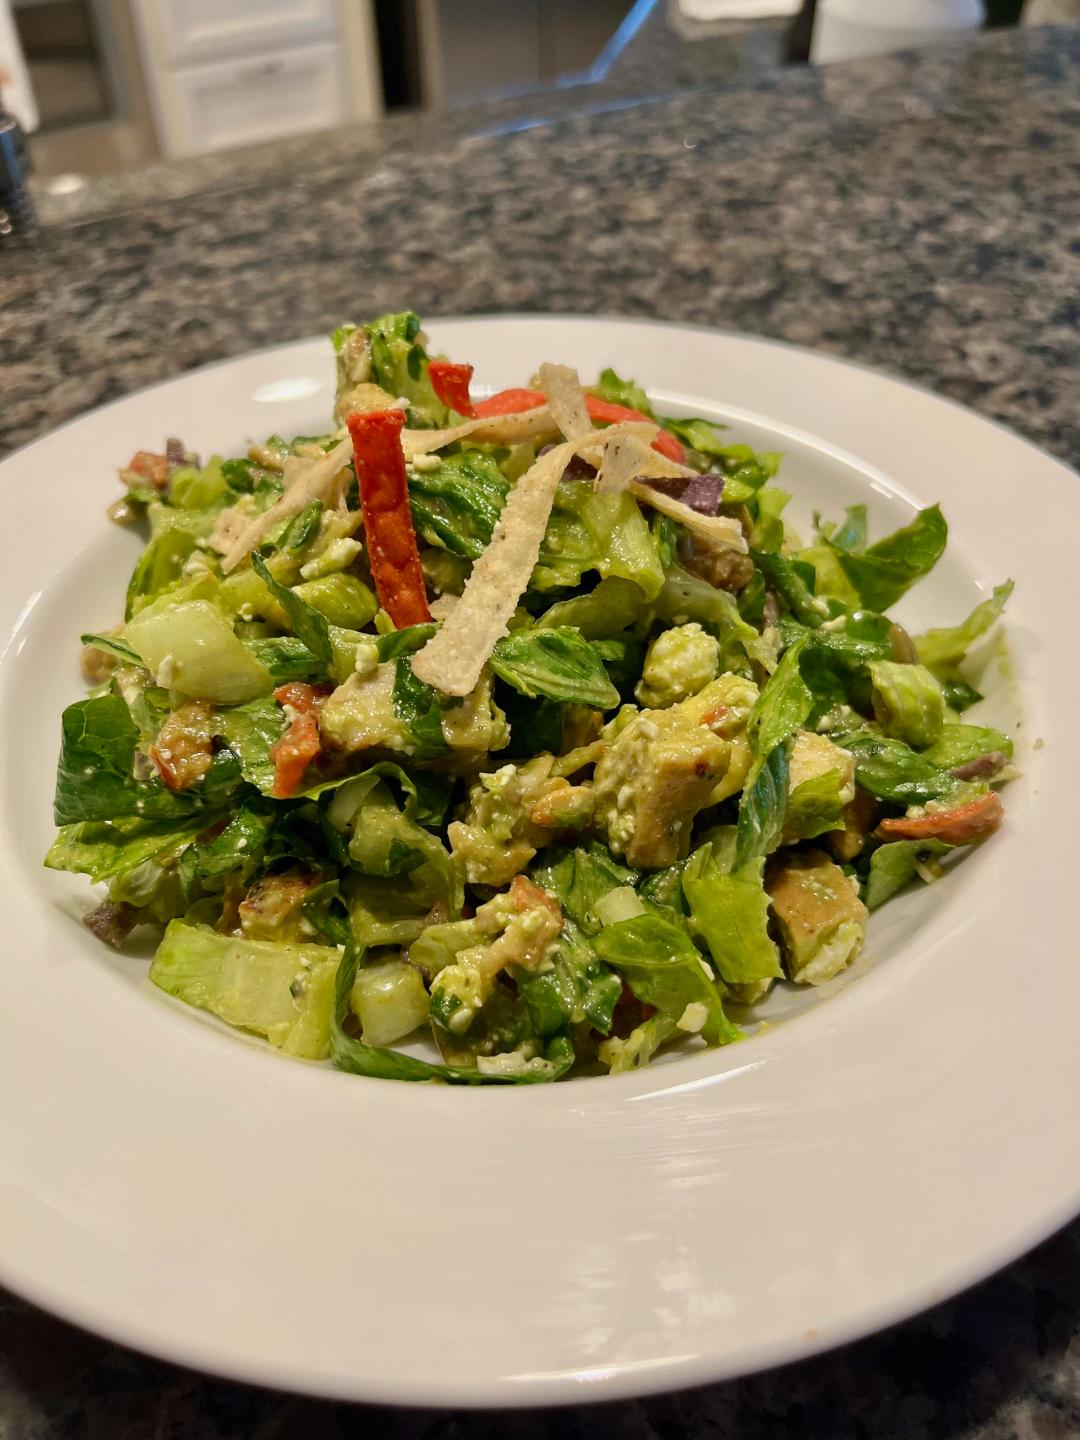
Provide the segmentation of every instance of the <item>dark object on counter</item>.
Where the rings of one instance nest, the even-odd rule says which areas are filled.
[[[817,4],[817,0],[804,0],[801,9],[794,17],[783,38],[781,49],[781,60],[783,64],[804,64],[809,62],[813,29]]]
[[[30,159],[23,132],[15,119],[0,108],[0,246],[4,246],[33,233],[36,228],[36,216],[28,185]]]
[[[990,28],[1005,26],[1018,25],[1026,0],[985,0],[986,26]]]

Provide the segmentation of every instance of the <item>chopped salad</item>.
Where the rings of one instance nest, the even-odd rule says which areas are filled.
[[[925,881],[999,826],[1013,747],[1008,735],[963,719],[978,695],[963,667],[968,650],[993,627],[1013,587],[1006,581],[965,618],[912,637],[887,612],[944,552],[948,526],[934,505],[885,538],[870,538],[863,505],[799,538],[786,523],[779,454],[757,453],[708,420],[658,415],[641,387],[608,369],[587,386],[570,367],[545,363],[525,387],[474,397],[469,364],[431,356],[417,316],[407,311],[336,330],[337,401],[325,435],[268,438],[242,456],[201,462],[178,441],[132,457],[112,517],[143,528],[147,542],[128,584],[122,624],[81,638],[89,696],[64,710],[55,802],[56,839],[44,863],[108,885],[84,923],[116,947],[138,926],[159,927],[149,978],[164,991],[297,1055],[371,1077],[516,1084],[646,1066],[661,1050],[736,1042],[774,984],[819,985],[844,971],[862,950],[869,913],[917,878]]]

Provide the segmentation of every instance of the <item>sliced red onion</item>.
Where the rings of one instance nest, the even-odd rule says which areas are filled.
[[[964,780],[982,779],[995,775],[1007,765],[1009,759],[1001,752],[990,752],[952,769],[950,773],[955,779]]]

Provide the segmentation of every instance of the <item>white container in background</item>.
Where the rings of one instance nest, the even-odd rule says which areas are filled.
[[[959,31],[980,26],[984,18],[983,0],[819,0],[812,37],[811,62],[820,64],[940,43]]]

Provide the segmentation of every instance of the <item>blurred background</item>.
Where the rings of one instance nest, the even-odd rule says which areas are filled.
[[[0,0],[0,97],[29,137],[30,157],[39,182],[59,193],[79,188],[85,177],[113,174],[162,158],[190,157],[379,117],[388,111],[435,111],[499,97],[602,79],[605,69],[658,6],[684,39],[754,31],[760,55],[780,64],[820,63],[945,39],[964,27],[1038,22],[1076,14],[1080,0],[820,0],[510,0]]]

